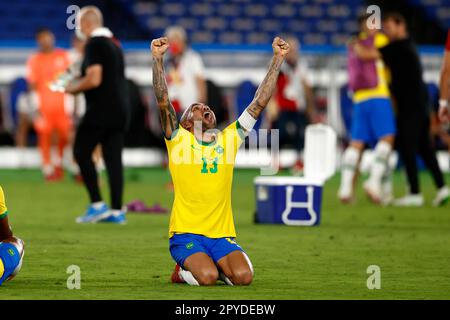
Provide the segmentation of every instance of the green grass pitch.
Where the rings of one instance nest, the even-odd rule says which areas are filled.
[[[77,225],[73,220],[85,210],[87,198],[84,188],[69,181],[56,184],[44,184],[38,171],[16,171],[0,170],[0,182],[5,190],[12,224],[16,234],[26,242],[26,254],[22,270],[16,279],[0,287],[0,299],[450,299],[450,205],[442,208],[432,208],[430,203],[435,191],[428,175],[421,174],[422,185],[428,202],[424,208],[379,208],[369,203],[360,190],[357,204],[342,206],[336,198],[338,175],[326,183],[324,190],[321,226],[315,227],[289,227],[278,225],[257,225],[253,224],[254,200],[253,178],[259,173],[255,170],[236,170],[233,189],[233,204],[239,244],[247,251],[255,267],[255,279],[250,287],[230,287],[223,285],[202,288],[171,284],[169,280],[174,264],[168,250],[168,215],[144,215],[128,214],[128,225]],[[169,180],[168,171],[161,169],[127,169],[125,200],[142,199],[149,203],[158,202],[169,207],[174,196],[163,188]],[[71,265],[78,265],[81,269],[81,290],[68,290],[66,286],[67,277],[66,268]],[[369,290],[365,284],[369,276],[366,272],[368,265],[378,265],[381,269],[381,290]],[[404,177],[398,172],[395,177],[396,196],[401,195],[405,188]],[[102,187],[106,193],[106,183],[103,179]]]

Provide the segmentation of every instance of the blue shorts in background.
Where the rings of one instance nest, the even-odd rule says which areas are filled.
[[[373,142],[377,142],[381,138],[388,135],[395,135],[396,131],[395,118],[391,102],[391,100],[387,98],[375,98],[354,104],[353,115],[351,129],[351,139],[364,142],[368,144]]]
[[[203,235],[191,234],[175,234],[170,239],[170,251],[171,255],[178,265],[184,268],[184,263],[187,258],[193,254],[200,252],[204,252],[211,257],[215,264],[223,257],[234,251],[243,251],[241,247],[236,243],[234,238],[229,237],[225,238],[209,238]]]

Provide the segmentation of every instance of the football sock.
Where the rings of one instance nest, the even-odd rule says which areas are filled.
[[[199,286],[199,284],[190,271],[184,270],[180,268],[179,272],[179,276],[187,283],[190,285]]]
[[[228,285],[233,286],[233,284],[231,280],[222,272],[220,272],[219,275],[219,279],[226,283]],[[253,276],[254,272],[253,266],[248,256],[245,252],[242,252],[251,270]]]
[[[49,164],[47,164],[43,166],[42,171],[45,176],[49,176],[49,175],[53,174],[54,170],[53,166]]]
[[[389,165],[389,163],[388,161],[386,168],[386,169],[382,177],[382,181],[383,191],[384,194],[391,194],[392,192],[393,187],[392,184],[392,175],[394,168]]]
[[[248,256],[245,252],[242,252],[251,270],[252,274],[253,275],[254,275],[254,271],[253,266]]]
[[[95,202],[91,204],[93,208],[97,210],[103,207],[104,206],[104,202],[102,201],[98,201],[100,202]]]
[[[222,272],[220,272],[219,275],[219,279],[221,280],[228,285],[233,286],[233,284],[229,278]]]
[[[380,185],[382,178],[385,174],[388,169],[388,163],[389,155],[391,154],[392,146],[388,143],[384,141],[377,142],[374,152],[375,154],[375,158],[370,170],[369,183],[373,185]]]
[[[340,194],[351,195],[353,190],[353,182],[360,153],[358,149],[353,147],[348,147],[345,151],[343,157],[343,161],[341,173],[341,177]]]
[[[112,216],[117,217],[123,212],[120,210],[111,210]]]

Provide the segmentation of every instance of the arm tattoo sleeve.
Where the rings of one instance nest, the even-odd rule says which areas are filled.
[[[281,66],[284,60],[283,58],[275,55],[272,59],[269,69],[263,81],[258,88],[256,92],[253,100],[247,108],[246,110],[256,119],[258,118],[261,113],[267,105],[272,95],[275,88]]]
[[[178,121],[175,110],[170,102],[168,95],[168,91],[166,82],[162,57],[160,58],[153,58],[153,87],[160,111],[160,119],[163,131],[166,138],[171,138],[172,132],[178,128]]]

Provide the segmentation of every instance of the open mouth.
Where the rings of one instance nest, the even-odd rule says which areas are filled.
[[[211,112],[207,111],[203,114],[203,118],[207,120],[211,120]]]

